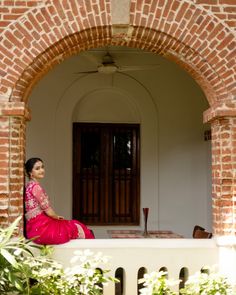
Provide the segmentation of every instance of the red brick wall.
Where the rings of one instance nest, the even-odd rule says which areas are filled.
[[[24,174],[23,167],[25,152],[25,120],[29,118],[29,113],[23,102],[14,103],[0,102],[0,179],[0,225],[4,226],[10,223],[18,216],[22,214],[23,202],[22,196],[23,192]]]
[[[234,0],[213,0],[215,1],[209,0],[197,0],[192,2],[203,6],[205,9],[210,11],[221,20],[225,22],[228,26],[235,30],[236,30],[236,4]]]
[[[27,11],[29,9],[40,4],[41,1],[37,0],[25,1],[1,0],[0,3],[0,33],[12,22]]]
[[[0,0],[0,7],[0,49],[0,119],[2,123],[0,127],[0,160],[2,164],[0,171],[0,220],[1,224],[7,224],[22,211],[23,163],[24,159],[25,121],[28,117],[27,104],[29,93],[39,79],[57,63],[61,62],[67,56],[92,47],[103,46],[107,44],[132,46],[152,51],[162,55],[181,65],[199,84],[206,95],[210,108],[204,115],[205,121],[210,121],[212,125],[214,152],[220,153],[220,157],[213,155],[213,183],[214,231],[218,234],[228,234],[235,231],[235,219],[229,225],[223,222],[228,211],[234,216],[235,201],[233,197],[234,187],[234,161],[236,153],[234,146],[234,127],[236,89],[235,85],[236,45],[235,37],[236,5],[234,0],[130,0],[127,13],[130,18],[129,23],[121,24],[113,23],[110,0],[47,0],[42,1],[30,0],[20,1]],[[230,136],[226,158],[223,150],[217,150],[217,145],[224,135],[224,128],[228,123]],[[229,184],[229,179],[224,175],[231,175],[231,187],[228,193],[231,203],[225,202],[225,183]],[[225,170],[225,161],[230,165]]]
[[[236,198],[235,200],[236,190],[235,176],[236,166],[236,159],[235,155],[236,143],[236,117],[224,117],[214,121],[212,125],[212,155],[213,177],[212,179],[213,183],[212,199],[213,203],[213,224],[216,235],[230,234],[229,235],[235,234]]]
[[[47,1],[45,0],[13,0],[0,0],[0,33],[4,30],[6,26],[23,14],[28,10],[36,6],[41,5]],[[236,7],[235,0],[192,0],[188,1],[200,6],[212,13],[221,20],[225,22],[225,24],[232,28],[232,29],[236,30]],[[149,4],[153,1],[145,1],[144,10],[149,11]],[[142,1],[134,1],[137,2],[144,2]],[[84,1],[77,1],[80,3]],[[137,4],[136,6],[141,5]]]

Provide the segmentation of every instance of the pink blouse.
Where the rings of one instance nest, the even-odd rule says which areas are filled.
[[[25,196],[25,205],[26,213],[25,215],[27,220],[29,220],[35,217],[51,207],[49,201],[49,199],[46,193],[39,183],[34,181],[30,181],[27,185],[26,187]]]

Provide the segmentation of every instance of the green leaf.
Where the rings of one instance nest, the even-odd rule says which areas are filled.
[[[19,217],[6,229],[4,229],[5,236],[3,240],[2,239],[1,244],[3,244],[3,245],[7,243],[12,236],[14,232],[15,228],[16,229],[19,222],[21,218],[21,216]]]
[[[23,286],[23,282],[19,274],[18,273],[10,272],[8,275],[9,280],[16,289],[22,291],[24,290]]]
[[[13,266],[15,267],[17,266],[17,262],[12,254],[10,254],[7,250],[3,249],[0,249],[0,252],[5,259]]]
[[[17,290],[23,291],[24,290],[22,285],[20,281],[19,280],[15,280],[17,281],[14,281],[14,284]]]

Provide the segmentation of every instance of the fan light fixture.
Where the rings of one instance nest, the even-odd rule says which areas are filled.
[[[83,71],[77,72],[80,74],[90,74],[94,73],[111,74],[118,72],[136,71],[154,69],[156,68],[160,65],[153,64],[149,65],[131,66],[120,66],[116,64],[113,58],[108,51],[103,57],[102,60],[102,62],[98,65],[96,70]]]
[[[115,64],[105,64],[98,66],[98,68],[97,69],[99,73],[106,74],[111,74],[117,72],[118,68]]]

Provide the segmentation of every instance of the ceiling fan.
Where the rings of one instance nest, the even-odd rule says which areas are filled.
[[[96,70],[82,71],[76,72],[76,74],[89,74],[93,73],[112,74],[118,72],[138,71],[143,70],[148,70],[157,68],[160,65],[156,64],[143,65],[133,66],[121,66],[116,63],[112,55],[108,52],[106,52],[104,56],[102,58],[101,63],[95,62],[98,64]],[[94,56],[93,56],[89,58],[91,59],[92,58],[94,62]],[[89,57],[88,54],[87,57]]]

